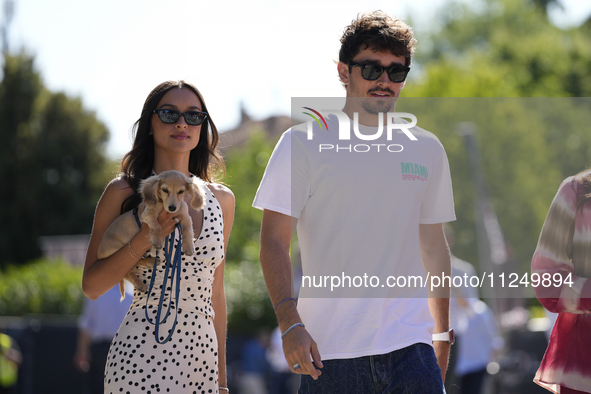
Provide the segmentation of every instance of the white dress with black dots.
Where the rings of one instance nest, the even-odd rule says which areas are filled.
[[[155,341],[155,326],[147,321],[145,313],[148,293],[135,290],[132,304],[111,344],[105,371],[105,393],[144,393],[148,394],[161,393],[218,393],[218,345],[213,323],[214,313],[211,300],[214,271],[224,257],[224,247],[222,210],[214,195],[207,187],[203,187],[206,194],[202,229],[195,241],[195,254],[191,256],[182,255],[181,279],[177,325],[171,339],[162,345]],[[162,342],[169,333],[175,319],[176,307],[174,299],[175,287],[171,287],[170,272],[162,310],[163,317],[171,301],[171,313],[164,324],[160,324],[159,335]],[[164,276],[164,262],[160,260],[152,293],[149,298],[148,313],[152,321],[156,321],[156,313]],[[149,286],[153,268],[140,267],[138,276]]]

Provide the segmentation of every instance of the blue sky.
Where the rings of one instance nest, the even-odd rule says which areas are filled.
[[[36,65],[49,89],[81,97],[87,109],[96,112],[98,117],[111,131],[111,139],[106,153],[117,159],[131,148],[130,128],[139,115],[145,98],[152,88],[162,81],[185,79],[195,84],[203,94],[211,115],[220,130],[232,129],[238,123],[241,102],[253,117],[262,118],[275,114],[289,115],[291,96],[343,96],[343,91],[337,79],[335,61],[338,57],[339,39],[343,29],[359,12],[380,8],[390,14],[412,19],[414,30],[425,30],[436,20],[437,12],[447,4],[447,0],[371,0],[364,2],[364,8],[350,2],[299,0],[295,2],[268,0],[201,2],[193,0],[111,0],[91,1],[69,0],[15,0],[15,11],[9,34],[10,46],[13,51],[25,48],[36,55]],[[567,26],[581,24],[591,13],[591,0],[562,0],[565,10],[553,12],[552,17],[556,24]],[[480,0],[461,0],[476,5]]]

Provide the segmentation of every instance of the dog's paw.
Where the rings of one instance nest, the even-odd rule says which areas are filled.
[[[152,245],[148,251],[148,255],[151,256],[156,256],[156,252],[163,248],[158,249],[156,246]],[[152,264],[154,264],[154,259],[152,259]]]
[[[148,288],[146,284],[138,277],[135,267],[123,278],[128,281],[132,284],[134,288],[144,292],[148,290]]]
[[[141,292],[148,292],[149,289],[147,284],[143,283],[143,281],[139,281],[136,283],[134,283],[134,287],[135,289],[140,291]]]
[[[182,252],[186,255],[192,256],[195,252],[195,249],[193,243],[194,242],[184,242],[182,246]]]
[[[150,237],[150,241],[152,244],[157,250],[162,248],[163,246],[163,239],[157,235],[153,235]]]

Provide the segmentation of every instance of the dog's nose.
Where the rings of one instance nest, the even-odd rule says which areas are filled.
[[[172,213],[176,211],[177,207],[175,205],[171,205],[168,207],[168,211]]]

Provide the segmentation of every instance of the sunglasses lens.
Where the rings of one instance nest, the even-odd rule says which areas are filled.
[[[183,114],[178,111],[174,110],[163,109],[159,109],[154,111],[162,122],[168,124],[172,124],[176,123],[179,119],[181,115],[184,117],[185,121],[188,125],[195,126],[202,124],[206,118],[207,114],[203,112],[193,111],[189,111]]]
[[[386,71],[391,82],[400,83],[404,81],[408,75],[409,69],[408,67],[400,66],[395,65],[391,67],[385,68],[383,66],[372,64],[362,64],[352,63],[353,66],[359,66],[361,69],[361,74],[363,78],[370,81],[374,81],[378,79],[382,76],[383,72]]]
[[[389,73],[388,74],[391,81],[397,83],[403,82],[405,80],[408,73],[409,72],[404,69],[391,69]]]
[[[200,125],[205,119],[206,115],[203,113],[192,111],[190,111],[185,114],[185,121],[190,125],[197,126],[195,125]]]
[[[367,80],[377,80],[382,74],[384,70],[381,66],[374,65],[372,64],[368,64],[370,65],[365,65],[362,69],[362,77],[366,79]]]
[[[178,111],[162,109],[161,110],[157,110],[157,113],[160,119],[163,123],[172,124],[177,122],[179,118],[179,113]]]

